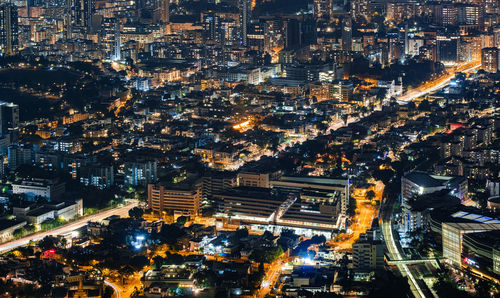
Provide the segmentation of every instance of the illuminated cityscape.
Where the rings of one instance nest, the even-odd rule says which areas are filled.
[[[115,297],[416,297],[500,297],[500,0],[0,0],[0,297]]]

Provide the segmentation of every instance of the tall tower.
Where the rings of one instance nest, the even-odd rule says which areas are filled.
[[[242,45],[246,46],[247,44],[247,34],[251,16],[251,7],[250,0],[239,0],[240,22],[240,37]]]
[[[404,40],[404,53],[405,55],[409,55],[409,26],[407,21],[405,25]]]
[[[72,0],[66,0],[65,19],[65,38],[68,40],[72,38],[72,32],[71,30],[72,26],[71,21],[72,23],[72,14],[71,10],[72,6]]]
[[[88,29],[90,29],[92,25],[92,17],[95,11],[95,0],[85,0],[85,16],[86,20],[85,22]]]
[[[95,0],[74,0],[74,4],[71,6],[74,6],[74,17],[75,25],[82,27],[90,28],[92,23],[92,17],[94,13],[95,9]]]
[[[499,69],[499,49],[495,47],[491,47],[489,48],[483,48],[481,51],[481,69],[485,70],[485,71],[494,73],[498,71]]]
[[[17,52],[19,44],[18,43],[18,16],[17,7],[10,3],[4,3],[0,5],[0,52],[5,55],[11,55]]]
[[[169,17],[170,19],[169,10],[170,0],[159,0],[160,20],[161,18],[162,23],[169,23]]]
[[[120,27],[120,23],[117,19],[115,25],[114,44],[114,51],[113,60],[117,61],[120,60],[121,60],[121,44]]]
[[[350,17],[346,17],[343,19],[342,30],[342,49],[346,51],[352,51],[352,20]]]
[[[16,141],[18,137],[19,133],[19,106],[15,104],[11,103],[4,102],[0,102],[0,135],[5,136],[10,135],[10,141]]]

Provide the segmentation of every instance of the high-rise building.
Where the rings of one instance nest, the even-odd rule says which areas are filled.
[[[304,47],[305,46],[318,43],[317,42],[317,27],[315,19],[310,15],[304,15],[301,24],[301,43]]]
[[[121,60],[121,43],[120,28],[120,24],[118,20],[117,20],[115,25],[114,44],[114,51],[113,60],[117,61]]]
[[[353,97],[353,93],[354,89],[352,81],[342,80],[338,83],[338,88],[339,100],[344,102],[348,102],[352,101]]]
[[[447,66],[454,65],[457,63],[459,55],[459,40],[457,36],[442,35],[437,37],[437,59],[442,63]]]
[[[169,9],[170,4],[170,0],[159,0],[159,5],[158,9],[160,10],[160,18],[163,23],[169,23],[170,19],[170,13]]]
[[[19,47],[18,32],[18,13],[17,8],[15,5],[8,3],[0,4],[0,54],[5,55],[11,55],[17,52]]]
[[[3,137],[9,135],[11,142],[16,141],[18,136],[19,126],[19,107],[17,104],[4,102],[0,102],[0,131]]]
[[[404,53],[405,55],[409,55],[409,29],[408,22],[406,22],[404,32]]]
[[[8,147],[8,167],[12,170],[16,170],[19,166],[24,165],[30,165],[32,164],[33,154],[33,148],[28,146],[24,146],[12,145]]]
[[[360,239],[352,245],[353,263],[355,270],[373,270],[383,268],[384,264],[385,266],[384,253],[385,247],[382,241],[378,240],[370,240]]]
[[[71,31],[72,25],[72,15],[71,10],[72,0],[66,0],[65,16],[64,21],[65,19],[65,38],[68,40],[72,38],[72,29]]]
[[[457,7],[454,5],[449,4],[445,4],[440,7],[440,12],[437,17],[438,19],[438,23],[439,23],[445,26],[451,25],[452,26],[457,24],[458,20],[458,14]]]
[[[146,186],[151,183],[155,183],[157,179],[157,162],[154,160],[144,160],[140,161],[134,160],[136,161],[129,161],[124,163],[125,180],[124,182],[126,186],[135,186],[139,185]]]
[[[85,166],[80,169],[79,178],[80,176],[80,182],[86,185],[92,185],[101,189],[105,188],[110,187],[114,184],[114,170],[112,165],[93,164]]]
[[[92,17],[95,11],[95,0],[74,0],[73,12],[74,16],[74,24],[77,26],[88,28],[91,26],[92,22]]]
[[[240,23],[240,38],[242,45],[246,46],[247,44],[247,40],[248,28],[250,23],[251,15],[251,7],[250,0],[239,0]]]
[[[301,46],[302,37],[301,24],[299,20],[295,19],[289,19],[286,23],[286,38],[285,43],[286,49],[293,49],[300,48]]]
[[[346,51],[352,51],[352,19],[348,17],[347,17],[343,19],[342,28],[342,49]]]
[[[494,73],[498,71],[499,67],[499,49],[495,47],[491,47],[487,48],[483,48],[481,51],[481,68],[486,71],[488,72],[492,72]]]
[[[361,22],[365,20],[369,22],[371,18],[370,1],[368,0],[351,0],[351,14],[354,19],[359,22]]]
[[[333,0],[314,0],[314,14],[315,18],[320,19],[329,20],[332,14],[333,6]]]

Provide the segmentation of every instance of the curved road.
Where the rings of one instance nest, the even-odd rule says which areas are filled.
[[[104,283],[109,286],[114,290],[114,297],[117,298],[121,298],[121,294],[119,288],[117,286],[110,282],[106,280],[105,279]]]
[[[22,238],[1,244],[0,245],[0,253],[4,253],[16,248],[27,244],[31,241],[37,241],[42,239],[47,236],[57,236],[62,234],[66,234],[70,232],[78,229],[86,225],[90,221],[99,221],[107,217],[114,215],[118,215],[122,217],[128,217],[128,211],[132,208],[138,206],[138,202],[133,202],[124,206],[115,208],[98,213],[93,215],[82,217],[82,218],[64,225],[60,227],[47,231],[33,234]]]

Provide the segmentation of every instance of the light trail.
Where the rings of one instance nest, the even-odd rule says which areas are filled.
[[[393,235],[391,221],[382,223],[383,226],[384,238],[386,241],[386,245],[389,251],[393,258],[393,259],[402,260],[402,258],[398,248],[397,247]],[[411,289],[415,297],[421,297],[425,298],[426,297],[422,290],[418,284],[416,279],[411,271],[406,264],[398,264],[397,266],[400,271],[405,275],[409,277]]]
[[[429,87],[427,87],[422,90],[419,89],[423,87],[420,87],[412,90],[401,96],[397,98],[398,103],[403,104],[407,103],[413,100],[431,93],[443,88],[455,77],[455,73],[451,74],[447,74],[441,77],[434,80]],[[456,72],[461,72],[468,73],[477,69],[481,66],[480,62],[471,62],[457,67]]]
[[[27,245],[32,241],[38,241],[42,239],[47,236],[56,236],[68,233],[87,225],[88,221],[99,221],[107,217],[114,215],[118,215],[122,217],[128,217],[128,211],[132,208],[138,206],[138,202],[134,202],[127,205],[121,207],[115,208],[98,213],[93,215],[87,216],[54,229],[45,232],[37,233],[15,240],[1,244],[0,245],[0,253],[4,253],[21,246]]]
[[[112,283],[106,280],[105,279],[104,283],[109,286],[114,290],[116,297],[117,298],[121,298],[121,296],[120,291],[118,287]]]

